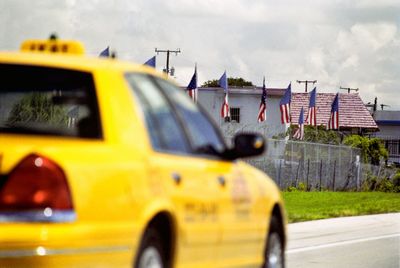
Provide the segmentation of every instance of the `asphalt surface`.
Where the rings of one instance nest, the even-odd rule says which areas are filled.
[[[348,217],[289,224],[288,229],[288,246],[286,252],[286,260],[287,268],[302,267],[312,268],[319,267],[334,267],[367,268],[371,267],[394,268],[400,268],[400,213],[393,213],[391,214],[386,214],[352,217]]]

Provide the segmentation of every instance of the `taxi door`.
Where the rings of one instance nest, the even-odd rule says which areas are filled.
[[[188,139],[191,153],[194,161],[204,164],[204,171],[201,175],[205,185],[209,188],[217,184],[216,197],[217,201],[216,208],[216,218],[222,228],[221,239],[218,243],[217,256],[217,263],[228,268],[234,266],[232,260],[243,260],[243,264],[250,262],[251,257],[257,254],[253,250],[258,249],[261,239],[258,233],[258,227],[257,217],[252,208],[253,202],[252,195],[255,190],[256,186],[244,176],[236,162],[224,160],[221,156],[226,149],[226,146],[220,134],[202,110],[196,105],[178,88],[165,80],[155,79],[157,83],[170,101],[176,113]],[[203,186],[199,186],[198,190],[201,191]]]
[[[153,77],[145,74],[131,73],[126,75],[127,80],[135,94],[135,98],[141,109],[149,136],[152,149],[148,157],[149,169],[149,186],[151,193],[157,198],[171,204],[173,215],[176,221],[177,233],[177,253],[176,260],[180,267],[211,267],[215,261],[216,251],[220,236],[220,227],[216,211],[218,183],[209,175],[207,165],[203,159],[195,156],[180,117],[169,100],[169,96],[161,89],[160,84],[164,79]]]
[[[226,165],[230,165],[231,172],[225,176],[225,185],[224,190],[219,198],[220,216],[222,231],[221,243],[219,247],[219,253],[217,257],[220,261],[221,267],[232,267],[235,265],[250,265],[260,263],[264,246],[265,236],[262,232],[263,228],[267,225],[265,211],[265,207],[262,203],[261,194],[263,190],[252,177],[245,173],[245,169],[240,161],[226,162]]]
[[[165,153],[155,153],[151,158],[151,178],[153,186],[160,188],[159,194],[162,195],[172,203],[177,225],[177,263],[183,267],[214,267],[216,260],[217,245],[220,239],[220,225],[218,217],[217,201],[219,187],[217,181],[210,176],[203,159],[194,159],[189,155],[180,155]]]

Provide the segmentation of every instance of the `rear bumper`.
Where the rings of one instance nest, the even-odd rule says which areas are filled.
[[[0,267],[64,267],[131,267],[133,262],[132,250],[128,247],[112,247],[64,248],[52,249],[39,246],[35,249],[24,249],[2,250],[0,252]]]
[[[44,222],[42,223],[49,222],[74,222],[76,219],[76,213],[72,210],[54,210],[50,208],[47,208],[42,210],[32,210],[19,212],[13,211],[6,212],[2,211],[0,214],[0,223],[3,222],[5,223],[10,222],[27,222],[31,223],[36,222]]]
[[[131,267],[133,262],[135,252],[140,239],[138,233],[132,225],[126,226],[113,224],[91,225],[80,226],[76,224],[42,224],[38,223],[34,224],[20,223],[22,224],[0,224],[0,267]]]

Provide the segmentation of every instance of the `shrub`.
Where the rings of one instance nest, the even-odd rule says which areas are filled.
[[[300,182],[297,187],[295,186],[291,186],[286,189],[286,191],[291,192],[303,192],[307,191],[306,187],[304,183]]]
[[[386,178],[382,180],[377,184],[376,189],[377,191],[386,192],[394,192],[394,185],[390,179],[391,178]]]
[[[378,179],[376,176],[373,176],[369,174],[368,173],[367,178],[362,184],[361,189],[363,191],[372,191],[376,190],[377,183]]]

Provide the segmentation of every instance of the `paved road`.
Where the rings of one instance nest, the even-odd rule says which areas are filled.
[[[286,252],[287,268],[301,267],[314,268],[318,267],[363,268],[375,267],[390,268],[400,268],[400,213],[395,213],[391,214],[387,214],[339,218],[291,224],[288,227],[288,247]]]

